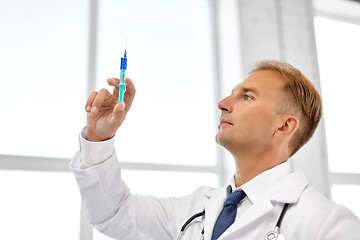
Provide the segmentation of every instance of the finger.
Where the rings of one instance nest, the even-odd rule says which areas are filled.
[[[110,127],[115,131],[119,128],[123,121],[125,117],[126,113],[125,108],[125,103],[123,102],[119,102],[121,103],[117,103],[115,107],[114,106],[113,114],[110,120]]]
[[[119,85],[119,81],[121,81],[117,78],[110,78],[108,79],[107,80],[109,85],[112,86],[118,86]]]
[[[130,78],[126,78],[125,81],[126,85],[127,83],[126,90],[124,97],[124,100],[126,104],[125,107],[125,108],[126,113],[130,108],[132,104],[136,91],[136,90],[133,83]]]
[[[91,111],[91,107],[95,98],[97,94],[96,90],[95,92],[94,90],[89,96],[85,105],[85,109],[88,113],[89,112]]]
[[[119,92],[119,82],[120,80],[116,78],[109,78],[111,79],[107,79],[109,85],[114,87],[113,94],[114,97],[117,98],[118,98]]]
[[[91,112],[96,114],[97,113],[100,111],[103,101],[110,97],[110,93],[105,89],[101,89],[97,95],[96,96],[91,107]]]

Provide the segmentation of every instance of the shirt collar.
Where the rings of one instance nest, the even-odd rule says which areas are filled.
[[[233,191],[238,191],[243,190],[246,194],[249,199],[253,204],[261,200],[265,197],[270,195],[271,189],[282,179],[286,176],[292,172],[290,165],[287,161],[263,172],[256,176],[252,179],[236,189],[235,184],[234,176],[232,177],[228,186],[226,190],[226,197]]]

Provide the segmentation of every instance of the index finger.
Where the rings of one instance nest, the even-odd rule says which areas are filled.
[[[119,95],[119,84],[120,80],[117,78],[110,78],[108,79],[107,80],[109,85],[114,87],[113,93],[113,97],[114,95],[117,99]]]

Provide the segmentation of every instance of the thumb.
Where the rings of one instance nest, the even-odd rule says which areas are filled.
[[[119,128],[122,123],[124,119],[126,114],[125,109],[125,103],[123,102],[121,102],[116,104],[113,110],[113,114],[110,120],[110,124],[111,128],[115,129],[115,131]]]

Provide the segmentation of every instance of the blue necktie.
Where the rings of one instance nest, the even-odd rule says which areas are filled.
[[[222,234],[225,230],[229,228],[235,220],[236,215],[237,211],[237,205],[246,195],[244,191],[237,191],[231,193],[226,200],[223,206],[223,208],[218,217],[214,227],[212,237],[211,239],[214,240],[218,239]]]

